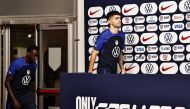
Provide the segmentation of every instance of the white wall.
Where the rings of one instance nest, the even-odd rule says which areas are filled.
[[[84,31],[84,0],[78,0],[77,3],[78,1],[77,6],[77,20],[78,24],[77,22],[78,39],[79,39],[78,46],[78,60],[77,58],[78,64],[78,72],[84,72],[85,70],[85,40],[84,36],[85,38]]]
[[[23,15],[39,15],[56,14],[69,14],[73,15],[74,11],[74,1],[76,0],[0,0],[0,16],[6,16]]]

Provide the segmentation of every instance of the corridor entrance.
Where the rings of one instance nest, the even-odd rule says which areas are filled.
[[[72,32],[73,30],[73,24],[13,24],[9,25],[0,25],[0,32],[1,36],[0,41],[0,49],[1,53],[0,62],[0,72],[1,70],[0,79],[0,94],[4,96],[0,96],[0,108],[5,109],[6,100],[7,96],[7,92],[4,86],[4,83],[8,68],[11,62],[17,58],[25,56],[27,46],[31,44],[36,44],[39,48],[39,57],[37,61],[38,67],[36,74],[36,89],[38,93],[36,96],[36,102],[39,109],[49,109],[49,108],[53,109],[59,107],[60,103],[59,92],[59,74],[62,72],[72,72],[74,67],[73,62],[73,52],[74,48]]]

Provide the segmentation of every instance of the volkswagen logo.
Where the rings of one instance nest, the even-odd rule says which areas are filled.
[[[112,52],[112,56],[116,58],[120,55],[120,48],[117,46],[113,48]]]
[[[164,36],[164,38],[165,42],[170,43],[172,41],[173,37],[171,33],[166,33]]]
[[[148,15],[149,14],[152,12],[153,8],[152,4],[146,4],[145,7],[145,11]]]
[[[134,39],[135,39],[133,35],[131,34],[130,33],[127,37],[127,41],[129,44],[133,44],[134,43]]]
[[[190,73],[190,63],[189,63],[185,65],[185,71],[188,73]]]
[[[147,73],[152,73],[154,69],[154,66],[153,65],[149,63],[149,64],[146,65],[145,69]]]
[[[95,45],[97,37],[98,36],[94,36],[93,38],[93,42]]]
[[[184,9],[188,11],[190,11],[190,0],[187,0],[184,4]]]
[[[30,83],[31,77],[28,75],[27,75],[23,77],[22,80],[22,84],[26,86],[27,85]]]
[[[112,6],[109,8],[109,11],[117,11],[116,7]]]

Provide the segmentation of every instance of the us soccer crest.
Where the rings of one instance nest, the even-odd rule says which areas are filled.
[[[117,40],[115,40],[115,45],[118,45],[119,43],[119,41]]]

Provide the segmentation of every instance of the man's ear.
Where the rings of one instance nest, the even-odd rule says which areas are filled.
[[[26,55],[29,56],[30,54],[30,52],[26,52]]]
[[[108,22],[109,25],[110,23],[110,19],[106,22]]]

